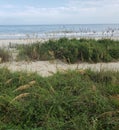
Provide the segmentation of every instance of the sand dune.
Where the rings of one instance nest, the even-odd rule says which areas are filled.
[[[44,61],[28,62],[25,61],[23,62],[24,61],[20,62],[11,61],[13,62],[4,63],[0,64],[0,67],[6,67],[12,71],[21,71],[36,72],[41,75],[43,76],[47,76],[52,75],[52,74],[57,72],[58,71],[64,71],[70,69],[70,70],[81,69],[90,69],[94,71],[99,71],[103,70],[105,71],[110,70],[115,71],[119,71],[119,62],[107,63],[101,63],[93,64],[87,63],[71,64],[67,64],[62,62],[58,60],[54,60],[56,61]],[[22,43],[24,44],[33,43],[37,41],[39,41],[43,42],[45,40],[49,40],[47,39],[18,39],[20,40],[16,39],[18,40],[0,40],[0,48],[1,46],[6,47],[11,43],[12,45],[17,44],[22,44]]]

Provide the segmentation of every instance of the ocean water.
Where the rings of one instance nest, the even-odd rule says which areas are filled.
[[[62,25],[0,25],[0,39],[16,39],[33,38],[52,38],[69,37],[92,37],[90,38],[97,37],[119,37],[119,24],[75,24],[69,25],[66,24]]]

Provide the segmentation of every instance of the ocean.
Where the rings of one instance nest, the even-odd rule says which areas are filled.
[[[92,37],[90,38],[97,37],[119,37],[119,24],[70,24],[72,25],[64,24],[60,24],[56,25],[0,25],[0,39],[4,40],[5,39],[14,39],[35,38],[52,38],[69,37],[73,37],[71,38],[80,37]]]

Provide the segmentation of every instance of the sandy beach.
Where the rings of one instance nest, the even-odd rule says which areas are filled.
[[[92,64],[88,63],[69,64],[67,64],[59,60],[47,61],[41,61],[31,62],[23,61],[17,62],[16,63],[15,58],[18,52],[12,52],[13,59],[12,61],[6,63],[2,63],[1,62],[0,67],[5,67],[12,71],[21,71],[32,72],[36,72],[41,75],[44,76],[48,76],[53,74],[57,72],[58,71],[74,70],[77,69],[81,70],[90,69],[94,71],[109,71],[107,70],[115,71],[119,71],[119,62],[103,63]],[[11,47],[13,47],[14,49],[12,49],[11,50],[13,51],[15,49],[14,46],[14,45],[19,44],[32,44],[39,41],[39,42],[43,42],[49,40],[47,39],[11,39],[7,39],[5,40],[0,40],[0,47],[5,47],[5,48],[11,45]],[[111,39],[115,39],[114,37]]]
[[[61,71],[63,72],[67,70],[73,70],[77,69],[80,70],[91,69],[93,71],[119,71],[119,62],[105,63],[101,63],[93,64],[87,63],[71,64],[67,64],[62,62],[58,60],[54,60],[56,61],[44,61],[28,62],[24,61],[20,62],[14,62],[16,61],[12,62],[4,63],[0,64],[0,67],[5,67],[14,72],[15,71],[31,72],[35,72],[43,76],[49,76],[57,72],[57,71]]]
[[[20,39],[0,39],[0,47],[4,47],[2,48],[6,47],[5,48],[9,46],[13,47],[18,44],[32,44],[37,42],[41,42],[42,43],[49,40],[49,39],[53,39],[56,40],[60,38],[61,37],[57,38],[47,37],[49,38],[29,38],[31,39],[27,38],[23,39],[24,38]],[[101,37],[103,36],[96,36],[98,37],[93,36],[89,36],[85,37],[86,36],[80,36],[80,37],[75,35],[71,37],[66,37],[69,39],[75,38],[78,39],[82,38],[89,39],[97,39],[95,40],[102,39],[106,39],[119,40],[119,36],[112,36],[114,37],[105,36]]]
[[[31,44],[37,42],[43,42],[47,40],[48,39],[3,39],[1,40],[0,38],[0,47],[7,47],[11,45],[11,47],[18,44]]]

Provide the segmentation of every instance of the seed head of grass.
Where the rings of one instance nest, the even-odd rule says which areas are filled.
[[[5,84],[7,84],[11,83],[13,79],[10,79],[6,81]]]
[[[32,81],[27,84],[20,86],[16,89],[15,88],[14,92],[19,91],[25,90],[31,87],[35,84],[36,84],[36,81]]]
[[[29,93],[24,93],[22,94],[21,94],[15,97],[11,102],[22,99],[28,96],[29,95],[31,94]]]
[[[27,84],[32,85],[36,84],[36,81],[35,80],[33,81],[32,81]]]

